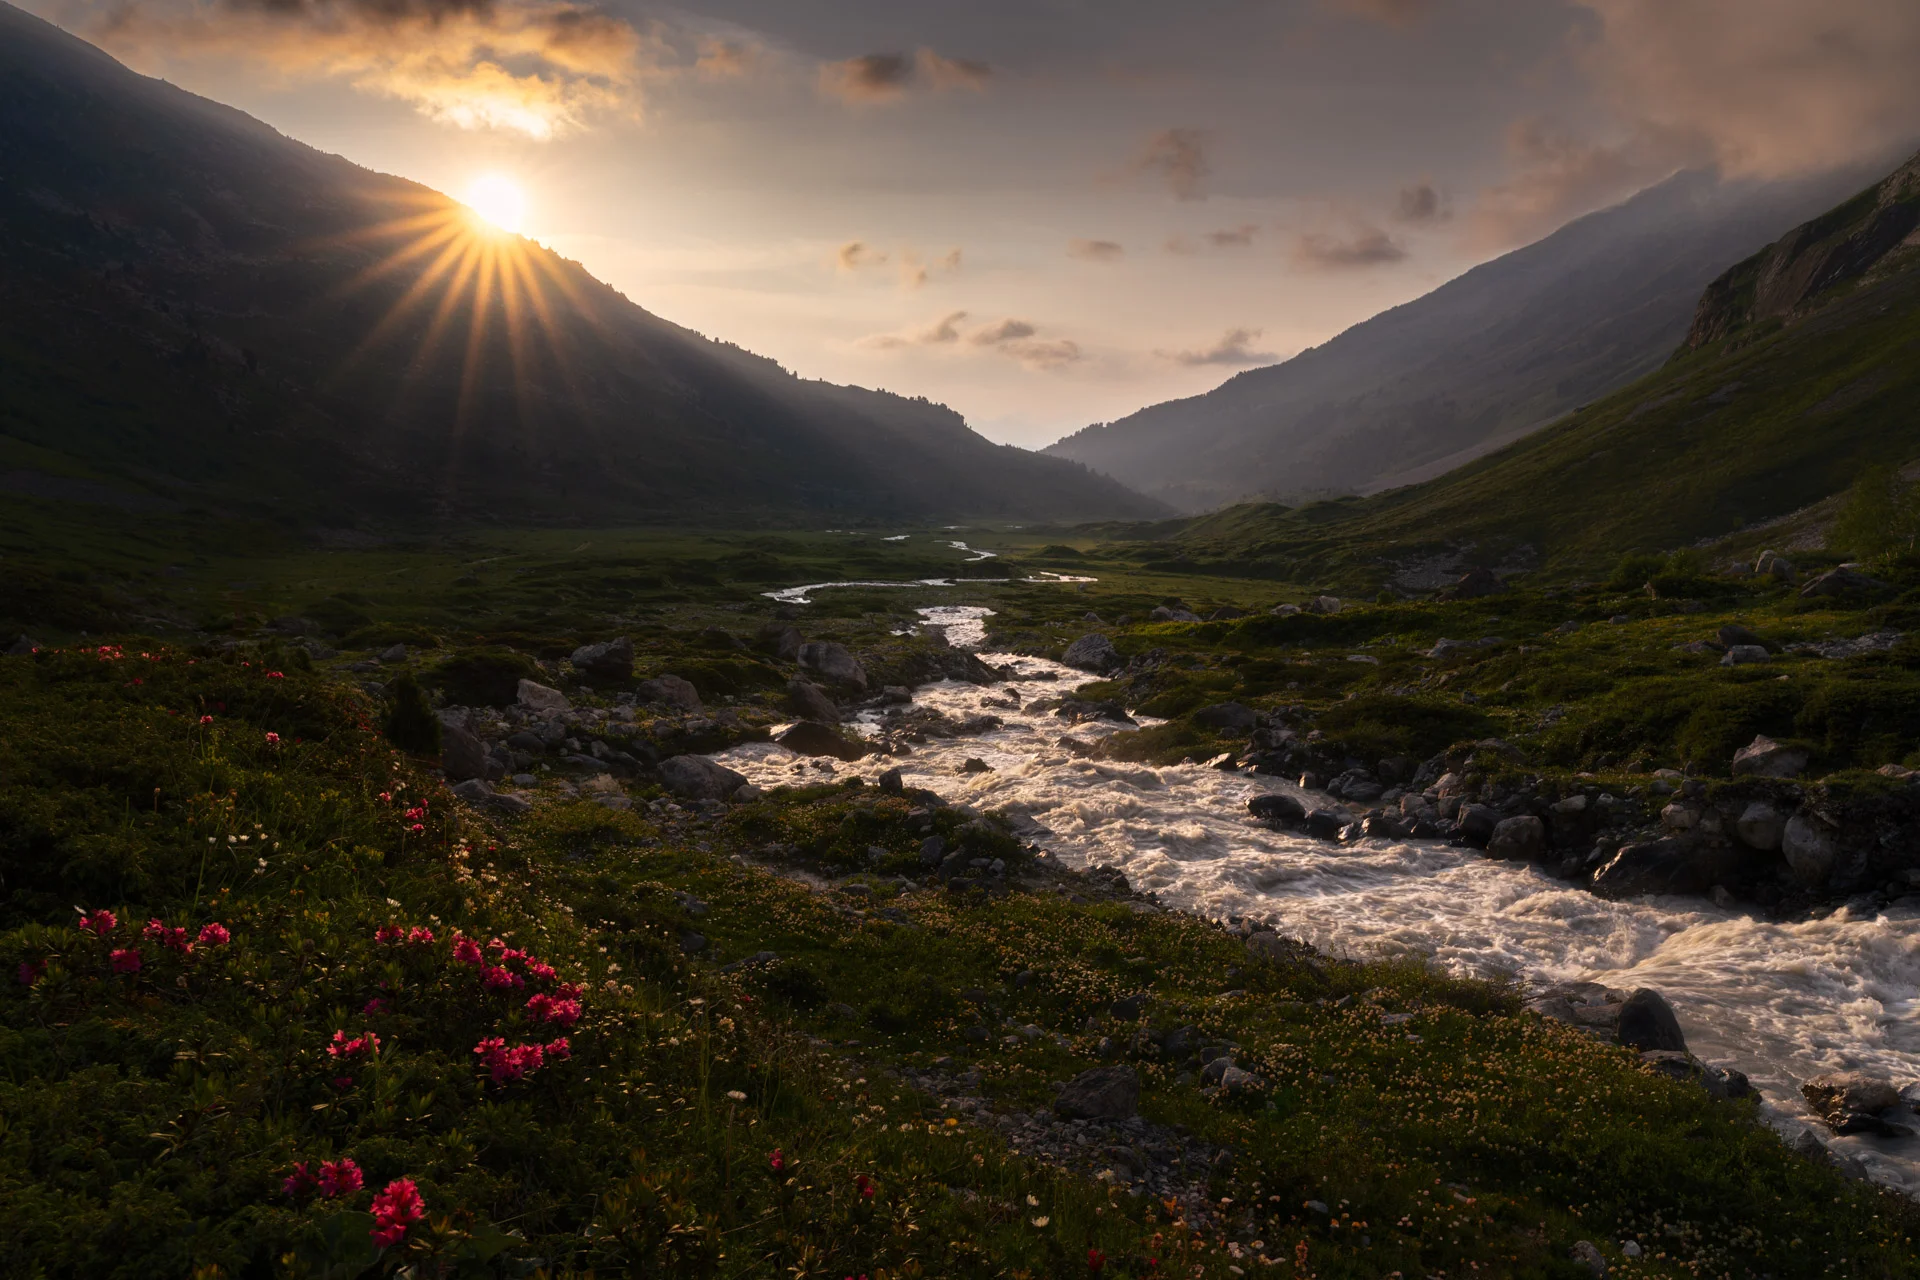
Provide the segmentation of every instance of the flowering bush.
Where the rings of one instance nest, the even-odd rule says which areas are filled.
[[[391,1182],[374,1197],[371,1210],[375,1224],[370,1236],[377,1248],[386,1249],[404,1239],[410,1227],[418,1223],[425,1215],[425,1203],[415,1183],[411,1178],[400,1178]]]

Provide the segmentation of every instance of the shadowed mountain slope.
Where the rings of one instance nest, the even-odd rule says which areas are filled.
[[[1704,173],[1687,172],[1480,267],[1410,303],[1391,309],[1280,365],[1246,371],[1204,395],[1150,407],[1112,424],[1089,427],[1049,448],[1192,512],[1255,497],[1289,502],[1341,493],[1369,492],[1433,475],[1524,434],[1658,367],[1684,336],[1699,292],[1718,272],[1870,179],[1871,171],[1767,185],[1725,182]]]
[[[88,44],[0,3],[0,488],[57,497],[93,484],[123,502],[276,510],[290,520],[409,519],[589,520],[991,517],[1079,519],[1158,515],[1159,506],[1076,464],[990,443],[943,405],[799,379],[770,361],[651,316],[574,264],[524,239],[486,230],[451,198],[308,148],[238,112],[133,73]]]
[[[1237,563],[1281,576],[1384,580],[1424,556],[1582,572],[1607,566],[1627,551],[1666,550],[1723,537],[1786,515],[1844,490],[1866,465],[1907,463],[1920,454],[1920,156],[1891,176],[1734,267],[1707,286],[1689,342],[1658,371],[1541,432],[1436,480],[1371,498],[1321,503],[1294,510],[1267,505],[1241,506],[1191,523],[1175,536],[1192,557]]]

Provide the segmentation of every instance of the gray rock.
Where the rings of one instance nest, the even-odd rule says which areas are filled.
[[[798,661],[801,666],[818,674],[831,683],[851,687],[864,693],[868,685],[868,677],[863,667],[845,647],[835,642],[816,642],[803,643],[798,652]]]
[[[1795,877],[1804,887],[1815,888],[1825,885],[1830,877],[1837,858],[1837,847],[1832,833],[1824,823],[1803,811],[1792,816],[1785,825],[1782,835],[1781,849]]]
[[[1849,568],[1840,567],[1819,575],[1807,583],[1799,593],[1802,597],[1826,597],[1868,593],[1886,589],[1888,584]]]
[[[1457,825],[1460,836],[1468,843],[1484,847],[1489,842],[1501,820],[1499,812],[1488,806],[1478,804],[1462,805],[1457,818]]]
[[[969,757],[961,765],[959,771],[964,774],[975,774],[995,771],[991,765],[976,757]]]
[[[1095,632],[1083,636],[1071,644],[1061,658],[1064,665],[1095,674],[1104,674],[1125,664],[1107,636]]]
[[[1728,648],[1721,660],[1721,666],[1732,666],[1765,663],[1770,661],[1771,655],[1764,647],[1757,645],[1736,645]]]
[[[462,724],[446,723],[443,719],[442,730],[443,755],[442,770],[449,782],[463,782],[470,779],[483,778],[489,773],[490,758],[487,745]]]
[[[1337,839],[1350,820],[1347,814],[1335,810],[1317,809],[1306,814],[1305,825],[1308,834],[1318,839],[1331,840]]]
[[[817,685],[803,679],[796,678],[788,683],[787,695],[789,707],[803,719],[826,724],[839,724],[843,718],[840,707]]]
[[[1300,605],[1289,603],[1284,603],[1275,606],[1269,610],[1271,616],[1283,617],[1296,616],[1303,612]]]
[[[1334,615],[1340,613],[1342,608],[1342,601],[1336,597],[1323,595],[1312,598],[1305,606],[1306,612],[1323,615]]]
[[[1201,618],[1190,610],[1166,606],[1158,606],[1149,615],[1151,621],[1160,622],[1200,622]]]
[[[1251,733],[1259,724],[1259,714],[1252,709],[1236,702],[1227,702],[1204,707],[1192,713],[1191,719],[1194,724],[1225,733]]]
[[[729,798],[735,803],[748,803],[763,798],[765,791],[757,785],[749,782],[736,789]]]
[[[1608,1267],[1604,1257],[1598,1248],[1590,1241],[1583,1240],[1575,1242],[1570,1251],[1570,1255],[1574,1263],[1584,1268],[1598,1280],[1603,1280],[1608,1273]]]
[[[571,709],[571,702],[558,690],[531,680],[522,678],[517,684],[517,702],[522,707],[548,715],[558,714]]]
[[[1872,1133],[1891,1137],[1906,1136],[1912,1132],[1907,1126],[1892,1123],[1882,1118],[1880,1113],[1901,1105],[1900,1094],[1890,1081],[1857,1072],[1839,1072],[1818,1076],[1802,1084],[1801,1093],[1815,1113],[1835,1134]]]
[[[1293,824],[1304,821],[1307,815],[1306,808],[1300,801],[1289,795],[1275,793],[1252,796],[1247,803],[1248,812],[1257,820]]]
[[[922,864],[928,866],[937,866],[942,862],[946,854],[946,844],[944,838],[936,834],[929,836],[922,841],[919,852]]]
[[[29,638],[22,633],[7,651],[8,656],[28,656],[35,652],[38,646]]]
[[[704,709],[702,701],[696,689],[691,682],[677,675],[667,674],[638,683],[635,688],[636,695],[645,700],[673,706],[689,712],[700,712]]]
[[[1768,647],[1765,641],[1759,634],[1744,626],[1736,623],[1730,623],[1719,628],[1716,637],[1717,642],[1724,648],[1744,646]]]
[[[1264,1080],[1250,1071],[1230,1065],[1220,1074],[1219,1084],[1224,1092],[1231,1095],[1242,1096],[1258,1093],[1264,1089]]]
[[[1737,866],[1738,854],[1727,846],[1704,845],[1684,838],[1668,838],[1626,845],[1600,866],[1591,879],[1590,890],[1599,897],[1617,900],[1651,894],[1697,895],[1706,893]]]
[[[1796,777],[1805,771],[1810,759],[1809,752],[1805,749],[1781,744],[1764,735],[1758,735],[1750,744],[1736,752],[1732,765],[1733,775],[1778,778]]]
[[[520,814],[531,810],[531,804],[523,797],[507,793],[496,793],[483,779],[473,778],[462,782],[451,788],[452,793],[464,802],[477,808],[487,808],[510,814]]]
[[[409,652],[408,647],[403,643],[397,643],[384,650],[379,656],[379,661],[384,664],[396,664],[406,662]]]
[[[1139,1078],[1131,1067],[1116,1065],[1093,1068],[1077,1076],[1063,1087],[1054,1104],[1055,1112],[1065,1119],[1127,1119],[1137,1112],[1140,1092]]]
[[[800,754],[815,757],[826,756],[848,761],[861,759],[869,753],[869,748],[862,742],[845,736],[829,725],[811,721],[799,721],[774,738],[776,742]]]
[[[679,944],[683,953],[690,955],[700,954],[707,950],[709,942],[705,935],[693,930],[682,930],[679,936]]]
[[[882,792],[896,795],[903,794],[905,790],[903,772],[897,767],[883,772],[876,781],[879,788]]]
[[[770,623],[762,628],[757,638],[756,646],[781,661],[795,661],[804,642],[800,632],[792,626],[779,623]]]
[[[614,640],[583,646],[573,651],[570,661],[576,669],[598,678],[616,680],[630,679],[633,672],[634,652],[631,640],[625,636]]]
[[[1685,1039],[1671,1006],[1659,992],[1650,988],[1639,988],[1630,994],[1621,1007],[1616,1035],[1620,1044],[1643,1050],[1660,1050],[1684,1053],[1686,1049]]]
[[[1546,828],[1541,819],[1530,814],[1504,819],[1496,825],[1488,841],[1486,852],[1491,857],[1513,860],[1535,860],[1544,853],[1546,845]]]
[[[1742,842],[1753,849],[1769,852],[1780,850],[1786,821],[1773,805],[1763,801],[1755,801],[1748,804],[1734,823],[1734,832]]]
[[[1502,593],[1507,590],[1506,584],[1492,571],[1483,567],[1475,567],[1460,578],[1449,588],[1447,594],[1458,599],[1474,599]]]
[[[690,799],[721,800],[732,795],[749,782],[746,777],[704,756],[682,755],[669,758],[658,765],[663,784],[675,795]]]

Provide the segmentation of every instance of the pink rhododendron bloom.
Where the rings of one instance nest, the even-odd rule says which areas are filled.
[[[143,930],[143,937],[149,941],[185,954],[191,951],[193,945],[187,940],[185,927],[167,927],[159,919],[151,919]]]
[[[275,732],[267,732],[265,735],[265,742],[271,746],[280,744],[280,736]]]
[[[198,723],[204,726],[213,723],[213,716],[209,714],[203,714],[199,719]]]
[[[774,1149],[769,1155],[769,1165],[772,1172],[776,1174],[783,1173],[786,1167],[786,1163],[782,1149]]]
[[[384,998],[375,997],[367,1001],[362,1010],[363,1015],[370,1016],[383,1012],[385,1007]]]
[[[89,914],[83,913],[78,927],[84,931],[91,932],[103,938],[117,929],[118,921],[113,912],[102,909]]]
[[[110,957],[113,972],[124,974],[137,972],[142,968],[143,960],[139,950],[132,948],[112,950]]]
[[[409,944],[431,944],[434,940],[434,934],[429,928],[415,926],[408,931],[407,940]]]
[[[211,922],[201,928],[197,938],[197,943],[202,946],[225,946],[231,941],[231,933],[221,922]]]
[[[317,1179],[320,1195],[330,1198],[360,1190],[363,1185],[363,1175],[355,1162],[348,1157],[339,1160],[322,1162]]]
[[[577,1000],[559,1000],[542,993],[535,995],[528,1000],[526,1007],[529,1016],[536,1021],[552,1022],[564,1028],[570,1028],[581,1016],[581,1006]]]
[[[343,1030],[337,1030],[327,1049],[330,1056],[336,1059],[347,1060],[377,1055],[380,1044],[379,1036],[370,1031],[360,1036],[349,1039]]]
[[[313,1192],[318,1184],[304,1161],[293,1164],[291,1173],[283,1180],[283,1191],[288,1195],[297,1198]]]
[[[856,1189],[863,1200],[870,1200],[876,1195],[876,1185],[870,1177],[864,1174],[856,1175]]]
[[[268,679],[284,679],[284,673],[277,671],[272,671],[265,674]]]
[[[513,1046],[507,1046],[501,1037],[492,1037],[481,1040],[475,1047],[474,1052],[488,1069],[491,1079],[498,1084],[521,1079],[539,1069],[544,1064],[545,1052],[542,1046],[533,1044]]]
[[[28,962],[23,961],[19,965],[17,973],[18,980],[21,985],[30,987],[37,984],[44,975],[46,970],[46,961]]]
[[[571,1054],[569,1037],[560,1037],[543,1046],[546,1057],[555,1060],[563,1060],[570,1059]]]
[[[529,975],[543,981],[552,981],[557,978],[557,971],[551,966],[542,962],[530,960],[526,967]]]
[[[453,940],[452,956],[456,962],[476,965],[483,963],[483,955],[476,941],[456,931]]]
[[[377,928],[374,937],[377,942],[390,944],[402,942],[406,936],[405,930],[397,924],[388,924]]]
[[[487,966],[482,973],[483,983],[489,991],[509,990],[524,986],[524,980],[507,969],[496,966]]]
[[[374,1196],[371,1209],[376,1225],[369,1234],[376,1246],[383,1249],[403,1240],[409,1227],[425,1217],[424,1202],[413,1180],[400,1177]]]

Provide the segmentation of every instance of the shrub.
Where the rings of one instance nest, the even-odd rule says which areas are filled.
[[[402,673],[388,685],[390,705],[384,729],[389,741],[404,751],[421,756],[437,755],[441,749],[441,725],[428,703],[425,692],[410,673]]]
[[[467,649],[450,654],[427,673],[424,683],[441,691],[449,703],[468,706],[508,706],[516,701],[520,679],[539,680],[542,675],[529,656],[506,649]]]

